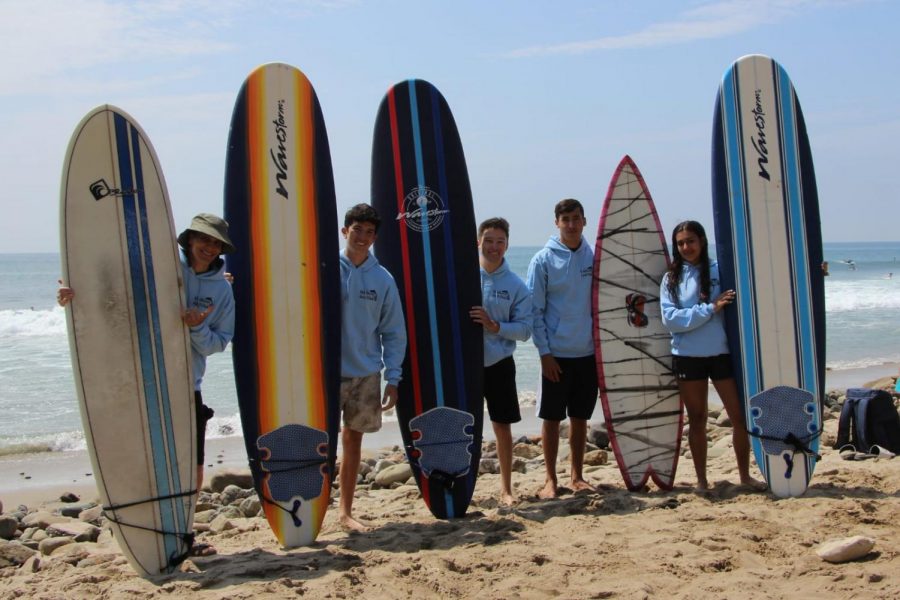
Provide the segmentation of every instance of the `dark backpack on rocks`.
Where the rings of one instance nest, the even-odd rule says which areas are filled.
[[[848,444],[853,446],[859,451],[868,453],[873,446],[880,446],[896,454],[900,454],[900,415],[894,406],[891,394],[883,390],[864,388],[849,388],[847,392],[841,412],[835,449],[840,449]]]

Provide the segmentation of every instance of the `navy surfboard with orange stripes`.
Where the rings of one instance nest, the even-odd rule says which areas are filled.
[[[407,326],[408,344],[400,386],[397,411],[407,455],[423,497],[433,514],[440,519],[464,516],[472,496],[480,459],[483,416],[483,331],[467,315],[471,307],[481,304],[480,278],[472,197],[461,141],[447,102],[436,88],[423,80],[408,80],[391,87],[380,105],[374,131],[372,173],[372,201],[382,220],[375,249],[379,262],[393,274],[398,286]]]

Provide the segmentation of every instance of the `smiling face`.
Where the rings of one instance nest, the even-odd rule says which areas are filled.
[[[508,248],[508,239],[506,234],[502,229],[496,228],[488,228],[483,231],[478,241],[480,252],[479,260],[482,268],[489,272],[496,270],[502,263],[505,253]]]
[[[578,248],[581,242],[583,230],[586,224],[586,220],[581,211],[576,209],[568,212],[563,212],[555,219],[555,223],[560,233],[560,240],[568,247],[573,250]]]
[[[192,231],[189,234],[188,243],[189,253],[188,251],[189,263],[195,273],[203,273],[208,271],[214,261],[218,258],[222,251],[223,243],[216,238],[200,232]]]
[[[705,237],[703,240],[695,233],[687,229],[683,229],[676,234],[675,239],[676,250],[686,262],[695,265],[699,263],[703,248],[706,243]]]
[[[374,223],[356,221],[340,230],[346,242],[345,254],[354,264],[358,266],[364,262],[368,256],[369,250],[377,238],[377,229]]]

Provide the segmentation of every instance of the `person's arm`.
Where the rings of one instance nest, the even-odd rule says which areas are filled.
[[[666,278],[664,278],[660,288],[660,302],[663,326],[672,333],[680,333],[690,331],[703,325],[709,321],[717,311],[717,302],[711,303],[699,303],[688,307],[682,308],[677,305],[669,293],[666,284]]]
[[[498,336],[517,341],[527,341],[531,336],[533,324],[532,295],[526,287],[521,287],[517,290],[510,309],[508,320],[499,322]]]
[[[402,377],[402,364],[406,353],[407,337],[403,313],[398,291],[394,282],[391,280],[391,284],[387,287],[377,332],[380,337],[382,348],[382,357],[385,365],[384,378],[388,385],[397,386]]]
[[[190,330],[191,345],[194,350],[203,356],[207,356],[224,351],[234,334],[234,300],[229,286],[228,292],[217,299],[219,303],[218,309],[198,322],[190,318],[191,310],[186,313],[185,323],[189,326]]]
[[[60,278],[58,281],[59,287],[57,293],[57,301],[60,307],[64,307],[71,302],[74,297],[75,293],[73,289],[69,287],[63,285],[63,282]]]
[[[546,272],[542,264],[536,260],[532,260],[527,275],[526,284],[531,293],[532,310],[531,314],[533,342],[541,356],[550,354],[549,341],[545,319],[547,277]]]

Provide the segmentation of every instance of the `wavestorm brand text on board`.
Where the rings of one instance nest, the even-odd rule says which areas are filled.
[[[768,181],[771,181],[770,176],[766,168],[768,161],[768,151],[765,130],[766,125],[765,118],[766,114],[763,109],[760,89],[755,90],[756,103],[752,112],[757,130],[757,139],[751,137],[751,141],[759,157],[757,161],[759,168],[758,175]]]
[[[415,188],[406,195],[403,203],[405,211],[398,213],[396,220],[402,220],[411,229],[418,232],[426,230],[432,231],[442,224],[445,215],[449,214],[449,209],[445,209],[443,201],[437,193],[426,186]]]
[[[274,149],[270,149],[270,155],[277,170],[275,174],[277,186],[275,191],[287,200],[289,196],[287,189],[284,186],[284,182],[287,178],[287,171],[288,165],[286,148],[285,144],[287,140],[287,126],[284,111],[285,100],[281,98],[278,102],[278,118],[272,121],[275,126],[275,136],[278,141],[278,150],[277,155]]]

